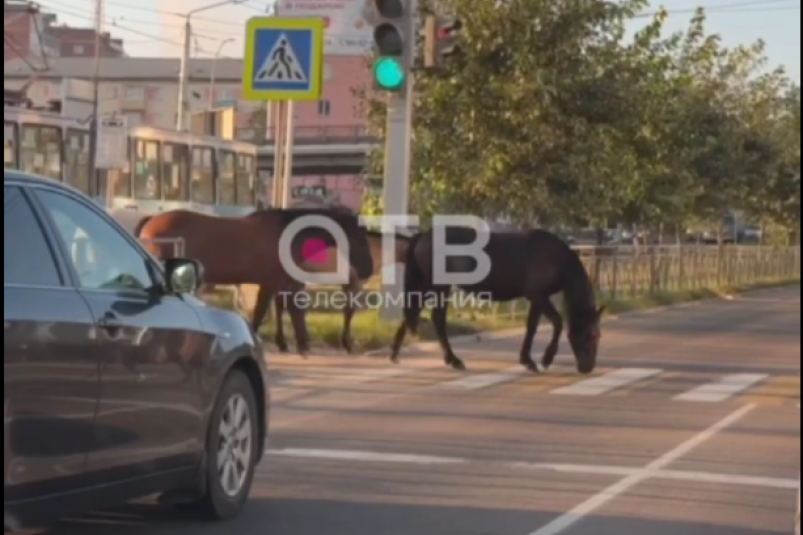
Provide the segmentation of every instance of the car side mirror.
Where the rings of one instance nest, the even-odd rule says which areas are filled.
[[[193,294],[203,285],[203,267],[199,262],[191,259],[171,258],[164,261],[168,291],[177,294]]]

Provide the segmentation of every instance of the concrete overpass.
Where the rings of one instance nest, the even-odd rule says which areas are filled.
[[[374,137],[369,135],[365,128],[360,126],[334,126],[332,127],[301,127],[296,130],[294,146],[294,175],[360,174],[364,172],[369,154],[379,143]],[[275,132],[269,132],[265,144],[259,150],[258,168],[262,171],[272,171],[275,160],[275,151],[272,142]]]

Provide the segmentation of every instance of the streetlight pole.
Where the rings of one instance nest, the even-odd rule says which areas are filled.
[[[94,47],[94,63],[92,79],[93,94],[91,124],[90,122],[89,157],[90,161],[89,170],[91,173],[91,181],[88,194],[96,197],[100,195],[100,190],[97,155],[99,142],[98,138],[99,122],[99,110],[101,57],[103,21],[104,4],[102,0],[95,0],[94,27],[95,32]]]
[[[189,77],[189,61],[191,53],[192,41],[192,31],[191,20],[192,16],[205,11],[229,5],[236,5],[244,3],[249,0],[227,0],[189,11],[185,17],[185,22],[183,52],[181,60],[178,100],[178,104],[176,118],[176,131],[185,131],[185,117],[187,114],[187,89]]]
[[[234,38],[229,38],[222,42],[219,47],[216,54],[212,65],[210,82],[209,95],[209,110],[212,110],[214,107],[214,95],[216,87],[216,78],[217,62],[221,55],[223,49],[228,43],[234,42]]]

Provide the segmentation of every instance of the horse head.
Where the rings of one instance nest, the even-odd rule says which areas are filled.
[[[593,373],[596,369],[599,345],[601,338],[601,321],[606,307],[604,306],[598,309],[594,308],[587,310],[575,310],[571,315],[568,336],[569,341],[577,361],[577,368],[580,373],[587,375]]]

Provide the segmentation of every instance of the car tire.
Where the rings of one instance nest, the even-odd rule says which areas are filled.
[[[238,370],[233,370],[226,378],[211,416],[207,439],[207,482],[205,496],[197,505],[204,515],[213,521],[224,521],[238,516],[249,496],[259,455],[257,448],[259,444],[258,436],[259,430],[257,419],[258,413],[254,390],[247,376]],[[242,442],[230,435],[228,439],[223,436],[224,429],[228,429],[229,423],[233,410],[240,410],[235,407],[240,407],[247,412],[248,423],[240,427],[250,431],[250,444],[247,457],[248,466],[239,466],[243,464],[235,459],[245,457]],[[232,477],[220,461],[237,464],[236,469],[242,469],[242,473],[238,472],[238,485],[229,485],[228,490],[224,481],[224,476]],[[231,451],[236,448],[240,455],[226,455],[224,451]],[[228,470],[234,469],[231,464]]]

